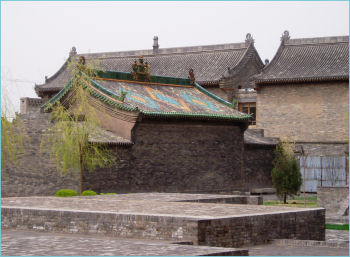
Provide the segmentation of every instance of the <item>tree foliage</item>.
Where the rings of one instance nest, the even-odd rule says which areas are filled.
[[[55,161],[57,168],[64,174],[68,172],[80,172],[80,194],[82,190],[82,179],[84,170],[91,171],[99,167],[109,167],[115,164],[115,157],[110,148],[104,144],[96,143],[91,143],[91,139],[98,138],[103,134],[99,118],[97,117],[96,110],[90,103],[91,97],[88,84],[91,82],[79,70],[71,80],[72,86],[69,94],[63,102],[58,102],[51,106],[50,119],[53,123],[51,128],[47,130],[42,141],[41,148],[43,152],[48,145],[51,159]]]
[[[24,128],[22,119],[18,116],[11,121],[2,113],[1,118],[1,168],[3,169],[9,165],[17,165],[18,158],[20,154],[24,152],[24,142],[29,139]]]
[[[14,109],[9,97],[9,95],[6,87],[4,81],[2,81],[1,90],[1,154],[1,169],[4,169],[10,165],[14,166],[18,164],[18,159],[20,154],[24,152],[24,143],[30,139],[27,134],[24,126],[23,121],[20,116],[16,114],[13,117]]]
[[[276,188],[276,192],[279,197],[283,197],[285,204],[287,199],[287,196],[291,196],[297,194],[302,184],[302,177],[298,165],[297,160],[295,157],[294,152],[295,144],[287,140],[283,140],[278,142],[275,151],[275,158],[273,162],[274,166],[271,174],[273,186]]]

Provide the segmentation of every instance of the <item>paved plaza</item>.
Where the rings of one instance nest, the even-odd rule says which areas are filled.
[[[247,251],[243,249],[249,249],[249,255],[264,256],[349,256],[349,248],[342,248],[306,246],[288,246],[273,244],[256,245],[243,247],[239,249],[185,245],[173,244],[169,242],[150,240],[141,240],[121,239],[99,236],[53,233],[26,231],[2,230],[2,255],[13,256],[65,256],[69,255],[84,256],[98,256],[141,255],[145,256],[152,255],[158,256],[175,255],[245,255]],[[327,230],[326,237],[333,240],[340,237],[340,240],[348,240],[349,236],[347,231],[341,231]]]
[[[271,255],[281,247],[300,249],[300,247],[292,245],[283,245],[276,243],[275,239],[306,240],[325,240],[325,210],[321,208],[302,208],[259,205],[255,198],[255,204],[228,204],[229,202],[248,198],[244,196],[216,195],[147,193],[141,194],[108,195],[85,197],[20,197],[2,198],[2,255],[191,255],[247,255],[247,249],[251,249],[255,255]],[[323,249],[333,248],[329,252],[336,251],[343,253],[346,249],[327,246]],[[316,252],[321,250],[316,248]]]
[[[167,242],[144,240],[120,239],[99,236],[79,235],[56,233],[48,233],[27,231],[2,230],[2,255],[13,256],[67,256],[71,255],[76,256],[163,256],[189,255],[191,256],[206,255],[247,255],[247,250],[241,249],[225,248],[174,244]]]

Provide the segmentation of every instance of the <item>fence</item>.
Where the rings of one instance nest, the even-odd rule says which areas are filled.
[[[331,186],[329,187],[343,186],[347,185],[348,178],[347,167],[347,157],[343,156],[339,157],[327,156],[310,156],[306,157],[299,157],[300,171],[302,175],[305,186],[305,192],[317,192],[317,187],[319,183],[321,187],[322,186]],[[304,191],[304,184],[303,184],[300,191]]]

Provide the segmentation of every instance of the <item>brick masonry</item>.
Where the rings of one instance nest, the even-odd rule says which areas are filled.
[[[265,146],[261,146],[245,145],[245,154],[244,156],[245,172],[247,180],[247,185],[249,189],[258,188],[268,188],[272,187],[272,183],[271,172],[273,168],[272,162],[274,158],[274,151],[275,147],[269,146],[271,147]]]
[[[62,232],[82,234],[97,234],[122,238],[152,239],[174,241],[189,241],[196,245],[202,245],[224,247],[239,247],[243,245],[263,243],[271,239],[286,238],[308,240],[325,240],[325,210],[321,208],[308,209],[254,205],[236,205],[201,203],[162,202],[149,200],[137,200],[129,201],[121,200],[81,198],[74,198],[65,199],[52,197],[48,198],[38,197],[36,198],[8,198],[2,199],[2,229],[19,229],[41,231]]]
[[[336,216],[334,215],[343,216],[348,216],[349,202],[349,188],[348,186],[342,187],[320,187],[319,185],[317,193],[317,203],[319,207],[322,207],[326,209],[327,216]],[[347,215],[343,215],[346,214],[347,212]]]
[[[96,170],[98,171],[84,175],[84,188],[100,192],[114,192],[118,193],[137,192],[210,192],[240,190],[245,188],[245,180],[243,158],[243,131],[237,126],[221,124],[208,124],[180,121],[175,123],[138,123],[133,132],[134,145],[130,148],[116,150],[119,157],[118,168]]]
[[[270,137],[292,137],[295,141],[308,142],[347,142],[348,138],[349,130],[348,126],[349,122],[349,94],[348,83],[333,82],[333,83],[296,84],[292,85],[288,84],[275,86],[269,85],[259,88],[257,96],[257,128],[261,128],[265,130],[265,136]]]

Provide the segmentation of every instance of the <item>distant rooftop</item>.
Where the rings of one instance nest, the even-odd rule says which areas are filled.
[[[229,66],[232,70],[247,56],[248,52],[255,51],[254,41],[251,35],[247,34],[245,42],[237,43],[210,45],[169,48],[159,48],[158,42],[154,42],[153,49],[132,51],[79,54],[78,55],[75,47],[72,48],[69,60],[76,59],[83,55],[87,62],[94,63],[98,69],[125,72],[131,72],[131,65],[138,56],[143,56],[151,66],[150,70],[152,75],[187,78],[189,69],[193,68],[197,83],[202,85],[208,83],[218,82]],[[51,91],[59,91],[69,81],[72,76],[71,70],[69,70],[67,61],[54,75],[46,79],[44,84],[35,86],[35,90],[39,96],[44,92]]]
[[[262,84],[267,83],[320,81],[325,80],[348,80],[349,76],[349,36],[309,38],[290,39],[288,31],[285,31],[281,38],[281,44],[275,56],[272,60],[263,70],[261,74],[255,76],[256,84]]]

